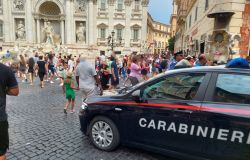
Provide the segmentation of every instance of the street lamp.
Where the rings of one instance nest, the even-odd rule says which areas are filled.
[[[114,30],[110,33],[112,34],[108,36],[108,45],[111,46],[111,50],[114,51],[115,44],[116,45],[121,45],[122,41],[122,37],[119,37],[117,44],[114,43],[115,39],[114,40],[115,35],[115,31]]]

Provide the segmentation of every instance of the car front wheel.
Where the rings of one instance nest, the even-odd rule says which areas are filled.
[[[93,143],[95,147],[101,150],[106,151],[111,151],[117,148],[119,144],[120,140],[120,137],[119,132],[116,126],[113,121],[108,118],[101,116],[96,116],[91,122],[89,128],[89,133],[91,142]]]

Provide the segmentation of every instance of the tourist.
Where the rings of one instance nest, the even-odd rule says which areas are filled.
[[[27,82],[26,71],[26,62],[24,57],[23,56],[23,55],[18,56],[20,57],[19,66],[18,65],[20,77],[21,78],[23,79],[22,82]]]
[[[169,65],[168,71],[169,70],[173,70],[174,69],[176,64],[184,58],[183,56],[183,52],[181,51],[176,53],[175,52],[174,57],[171,61]]]
[[[162,56],[162,59],[160,65],[163,73],[164,72],[167,70],[169,61],[168,60],[166,57],[167,56]]]
[[[38,52],[35,52],[34,58],[35,64],[36,64],[39,59],[39,55]],[[38,73],[37,75],[37,69],[35,69],[35,75],[37,78]]]
[[[103,61],[103,63],[101,65],[101,71],[100,78],[103,90],[105,90],[109,89],[109,85],[108,85],[110,77],[110,73],[108,69],[108,67],[105,61]]]
[[[140,71],[141,73],[141,68],[138,64],[138,58],[135,56],[133,56],[132,59],[131,67],[130,68],[131,72],[129,76],[129,78],[131,82],[131,83],[133,86],[139,83],[141,76]]]
[[[68,63],[69,71],[72,72],[74,71],[74,67],[75,65],[74,60],[71,54],[69,57],[68,55]]]
[[[119,77],[118,68],[115,57],[113,56],[111,56],[110,60],[112,61],[111,66],[111,74],[112,72],[111,81],[111,85],[110,89],[116,89],[118,84],[119,84]]]
[[[54,56],[51,52],[48,56],[48,65],[49,79],[51,84],[55,83],[54,82],[53,79],[54,81],[55,72],[54,57]]]
[[[43,56],[39,56],[39,59],[37,63],[37,67],[36,68],[38,69],[38,73],[40,80],[40,87],[43,88],[44,88],[44,77],[48,71],[48,64],[43,60]]]
[[[188,60],[184,59],[180,61],[176,64],[174,69],[188,68],[191,68],[192,66],[192,65]]]
[[[76,88],[75,88],[73,79],[72,78],[73,75],[72,72],[68,72],[66,76],[66,80],[65,78],[63,85],[62,89],[63,87],[63,92],[66,96],[67,101],[64,109],[64,113],[67,114],[67,111],[70,105],[71,105],[70,113],[74,113],[75,112],[74,108],[75,104],[75,92],[74,90],[78,89]]]
[[[66,69],[66,70],[64,68],[64,64],[61,58],[62,57],[59,57],[57,65],[58,71],[58,77],[59,77],[61,82],[60,85],[61,86],[63,86],[64,80],[65,70],[66,72],[67,68]]]
[[[142,78],[144,81],[148,80],[148,73],[149,67],[144,59],[142,59],[141,68],[141,72]]]
[[[196,61],[195,66],[195,67],[208,66],[207,61],[205,54],[201,54],[198,58],[198,61]]]
[[[188,60],[192,67],[193,65],[194,67],[195,60],[193,59],[195,58],[189,55],[184,59]]]
[[[44,76],[44,80],[45,82],[49,82],[48,77],[49,79],[49,71],[47,68],[45,75]],[[46,62],[46,66],[48,66],[49,62],[48,54],[45,54],[44,59],[45,64]]]
[[[99,77],[98,77],[96,72],[94,66],[82,57],[80,58],[80,62],[76,69],[76,79],[78,87],[80,90],[82,94],[82,100],[84,101],[89,97],[98,95],[98,93],[97,87],[99,87],[100,92],[99,94],[102,95],[102,88]]]
[[[0,107],[0,160],[6,160],[6,156],[5,155],[9,146],[8,122],[6,110],[6,95],[8,95],[17,96],[19,93],[19,89],[17,81],[15,77],[15,76],[10,68],[1,63],[0,64]]]
[[[34,77],[35,69],[34,68],[36,63],[35,62],[34,58],[32,57],[30,57],[28,61],[28,70],[30,81],[30,85],[33,85]]]

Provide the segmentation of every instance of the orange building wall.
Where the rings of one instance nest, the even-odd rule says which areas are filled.
[[[241,28],[240,31],[241,37],[241,41],[239,45],[240,49],[240,54],[243,58],[244,57],[246,56],[250,54],[248,52],[249,40],[250,36],[249,38],[250,31],[249,33],[250,25],[250,4],[246,4],[245,7],[245,8],[242,14],[243,19],[243,23]]]

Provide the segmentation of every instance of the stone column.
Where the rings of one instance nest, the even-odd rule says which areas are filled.
[[[66,35],[66,44],[72,44],[73,40],[71,39],[75,38],[73,36],[73,25],[74,27],[73,15],[74,9],[72,3],[74,2],[70,0],[66,0],[66,12],[65,16],[66,14],[65,20],[66,32],[67,30]]]
[[[12,22],[10,12],[11,14],[11,1],[4,1],[6,0],[2,1],[3,3],[3,32],[4,42],[11,42],[12,37],[11,35],[13,34],[14,28],[12,31],[11,22]]]
[[[94,17],[93,12],[93,1],[91,0],[89,2],[88,17],[88,33],[89,45],[93,45],[94,39],[93,40],[94,31],[94,27],[95,27],[93,23],[93,21],[94,20],[90,19]]]
[[[33,28],[32,11],[31,0],[26,0],[25,5],[26,3],[26,17],[25,22],[26,34],[26,38],[27,42],[32,43],[33,41],[33,33],[34,35]]]
[[[40,32],[40,19],[36,19],[36,23],[37,33],[37,42],[38,44],[41,43],[40,39],[41,41]]]
[[[65,41],[64,35],[65,31],[64,26],[64,20],[61,20],[60,24],[61,26],[61,41],[63,45]]]

